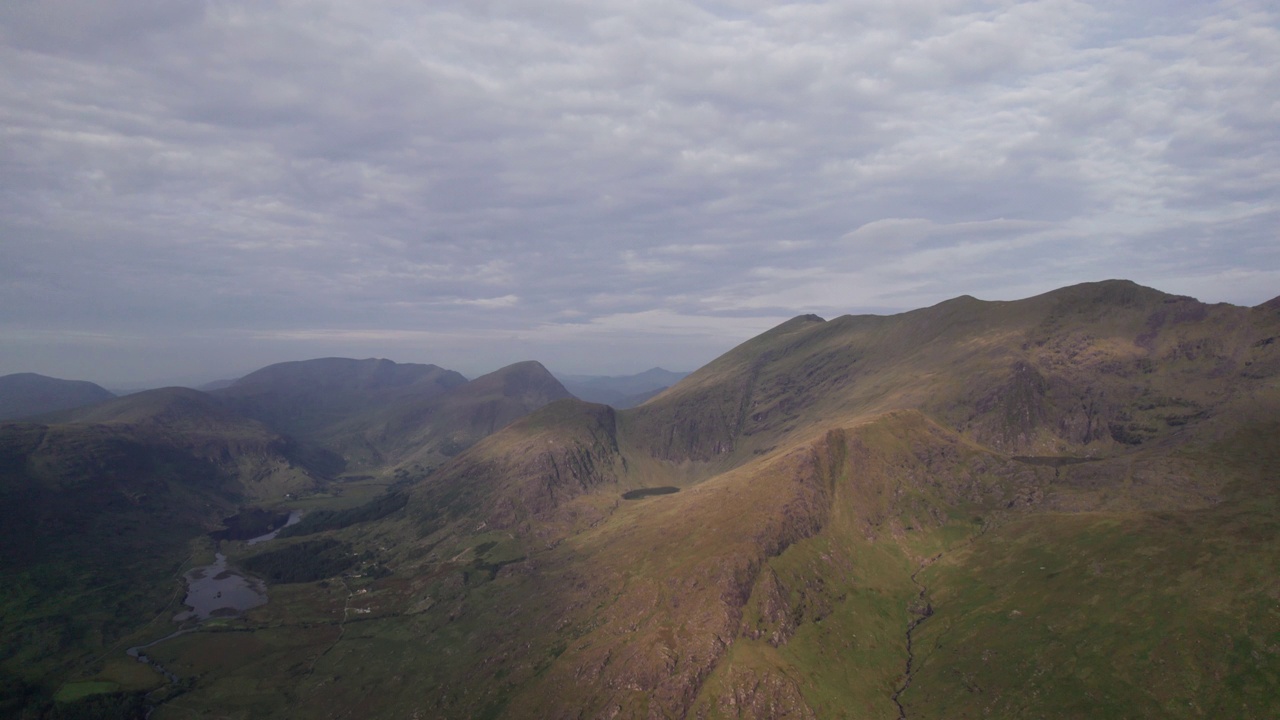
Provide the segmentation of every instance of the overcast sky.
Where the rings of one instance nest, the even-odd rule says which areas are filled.
[[[896,313],[965,294],[1011,300],[1082,281],[1121,277],[1207,301],[1254,305],[1280,294],[1280,16],[1273,2],[967,2],[903,0],[840,2],[545,0],[367,1],[3,0],[0,20],[0,373],[26,371],[112,383],[234,376],[275,361],[334,355],[436,363],[471,376],[529,358],[562,372],[624,374],[657,365],[687,371],[794,314]]]

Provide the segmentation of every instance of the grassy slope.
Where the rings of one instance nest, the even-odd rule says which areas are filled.
[[[1204,306],[1123,282],[1070,288],[1018,303],[984,303],[967,297],[894,318],[798,318],[732,351],[639,409],[613,415],[581,403],[558,403],[484,441],[428,479],[400,515],[334,533],[395,569],[394,576],[289,586],[243,622],[255,632],[194,634],[156,650],[169,663],[204,673],[195,691],[156,715],[178,717],[200,706],[243,718],[293,708],[301,716],[337,715],[356,705],[368,716],[525,717],[763,716],[898,717],[892,694],[905,683],[906,626],[931,602],[935,611],[914,633],[915,671],[900,699],[910,717],[976,716],[1079,715],[1085,706],[1058,700],[1077,689],[1113,695],[1091,707],[1168,714],[1185,697],[1141,687],[1154,675],[1132,663],[1127,677],[1108,664],[1125,653],[1179,663],[1178,687],[1194,687],[1206,713],[1224,697],[1206,678],[1274,711],[1274,595],[1261,572],[1274,558],[1274,431],[1278,327],[1275,310]],[[1238,668],[1195,644],[1242,622]],[[1176,573],[1180,583],[1217,580],[1213,593],[1175,595],[1148,580]],[[1090,455],[1098,461],[1071,465],[1017,461],[1013,455]],[[679,493],[623,502],[620,491],[659,484],[680,487]],[[1149,624],[1132,635],[1086,628],[1095,617],[1122,627],[1125,617]],[[1161,615],[1167,610],[1172,639],[1154,649]],[[1034,618],[1029,643],[1007,629]],[[1053,578],[1022,575],[1031,567],[1061,568]]]
[[[921,632],[922,659],[918,676],[905,701],[911,717],[1138,717],[1273,717],[1280,707],[1280,581],[1276,572],[1280,548],[1280,498],[1273,468],[1280,459],[1280,426],[1272,423],[1248,428],[1220,442],[1187,450],[1198,465],[1196,472],[1230,480],[1221,503],[1206,508],[1180,511],[1053,514],[1014,519],[990,532],[983,541],[943,559],[922,575],[938,611]]]
[[[292,441],[237,413],[234,404],[193,390],[170,388],[115,399],[96,406],[49,415],[45,424],[6,425],[0,432],[3,564],[6,574],[3,627],[8,641],[0,658],[4,697],[32,694],[46,698],[59,688],[143,687],[127,662],[112,656],[124,638],[155,617],[176,612],[174,580],[191,554],[189,543],[247,502],[279,503],[286,493],[307,492],[299,507],[342,508],[379,489],[373,480],[332,485],[322,494],[315,478],[295,462],[298,448]],[[512,367],[468,384],[466,392],[445,395],[436,406],[452,425],[483,435],[563,390],[541,367],[532,363]],[[452,375],[436,369],[352,361],[340,363],[333,403],[376,402],[349,396],[367,384],[404,395],[406,386],[449,384]],[[332,368],[319,368],[320,378],[308,376],[284,389],[313,394]],[[290,396],[268,408],[279,413],[304,412],[305,400]],[[65,686],[64,679],[96,675],[106,680]],[[540,372],[552,387],[532,382]],[[260,382],[248,382],[248,391],[262,390]]]
[[[192,554],[192,543],[247,500],[276,497],[285,490],[311,486],[314,481],[283,454],[287,444],[260,425],[228,414],[200,392],[174,388],[115,399],[94,407],[62,414],[59,424],[20,423],[0,425],[0,536],[5,589],[0,598],[0,627],[6,640],[0,656],[0,670],[50,695],[65,679],[99,672],[103,658],[121,650],[123,640],[168,608],[175,613],[176,578]],[[138,680],[134,672],[107,667],[127,685]]]

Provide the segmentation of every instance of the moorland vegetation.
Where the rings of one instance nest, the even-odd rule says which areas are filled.
[[[438,368],[353,361],[291,364],[213,394],[171,390],[113,400],[57,417],[0,426],[5,562],[3,679],[6,710],[53,717],[105,702],[153,707],[152,717],[781,717],[804,718],[1101,717],[1275,717],[1280,706],[1280,299],[1252,308],[1202,303],[1122,281],[1081,284],[1012,303],[960,298],[897,316],[797,317],[741,345],[633,409],[574,400],[539,364],[524,363],[467,383]],[[270,602],[239,616],[208,621],[147,650],[182,683],[172,683],[122,651],[173,632],[183,569],[209,560],[221,521],[249,508],[309,513],[266,544],[220,541],[232,564],[269,581]]]

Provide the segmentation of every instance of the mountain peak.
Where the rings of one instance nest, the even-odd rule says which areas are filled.
[[[1100,303],[1122,305],[1140,304],[1146,302],[1161,301],[1171,295],[1126,279],[1110,279],[1106,280],[1081,283],[1065,287],[1045,293],[1040,297],[1052,297],[1064,299],[1087,300]]]
[[[511,364],[474,380],[470,384],[473,392],[498,392],[507,397],[534,395],[545,397],[544,402],[571,396],[561,383],[539,362],[530,360]]]
[[[452,387],[466,381],[460,374],[429,364],[401,363],[379,358],[357,359],[329,357],[309,360],[284,362],[266,366],[235,381],[231,386],[232,391],[255,387],[279,387],[302,384],[313,390],[320,387],[347,390],[371,390],[401,387],[433,382]]]
[[[551,374],[539,361],[533,360],[527,360],[514,363],[498,369],[493,373],[501,373],[505,374],[516,373]]]
[[[33,373],[18,373],[0,377],[0,420],[13,419],[61,411],[93,404],[116,397],[113,393],[91,382],[59,379]]]

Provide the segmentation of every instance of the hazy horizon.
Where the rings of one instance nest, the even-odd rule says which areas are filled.
[[[718,350],[713,355],[687,367],[665,365],[660,362],[643,366],[619,364],[612,370],[603,370],[591,365],[564,367],[549,364],[536,357],[519,358],[493,366],[464,362],[456,366],[425,358],[412,359],[355,353],[346,355],[331,353],[302,357],[282,357],[223,372],[181,372],[165,375],[124,378],[101,378],[60,375],[35,369],[25,369],[0,372],[0,376],[16,373],[29,372],[71,380],[88,380],[111,390],[135,391],[172,385],[194,387],[224,380],[233,380],[275,363],[309,360],[330,357],[342,357],[354,359],[385,359],[400,363],[432,364],[459,372],[470,380],[515,363],[526,361],[539,361],[555,376],[627,376],[639,374],[652,369],[660,369],[680,373],[691,373],[735,346],[789,319],[785,318],[775,323]],[[877,315],[889,315],[916,309],[910,308],[901,310],[863,313]],[[1266,298],[1254,303],[1243,304],[1247,307],[1259,305],[1274,298]],[[1196,299],[1210,304],[1216,301],[1203,298]],[[72,359],[68,367],[75,367]],[[825,317],[828,321],[837,316]]]
[[[338,356],[432,363],[473,376],[529,358],[562,373],[625,375],[656,366],[689,371],[790,316],[909,311],[964,294],[1007,301],[1086,281],[1119,278],[1209,302],[1255,305],[1280,294],[1280,12],[1265,3],[915,1],[858,3],[671,0],[658,6],[572,0],[355,4],[65,0],[0,5],[0,374],[26,371],[123,387],[183,377],[219,379],[279,361]]]

